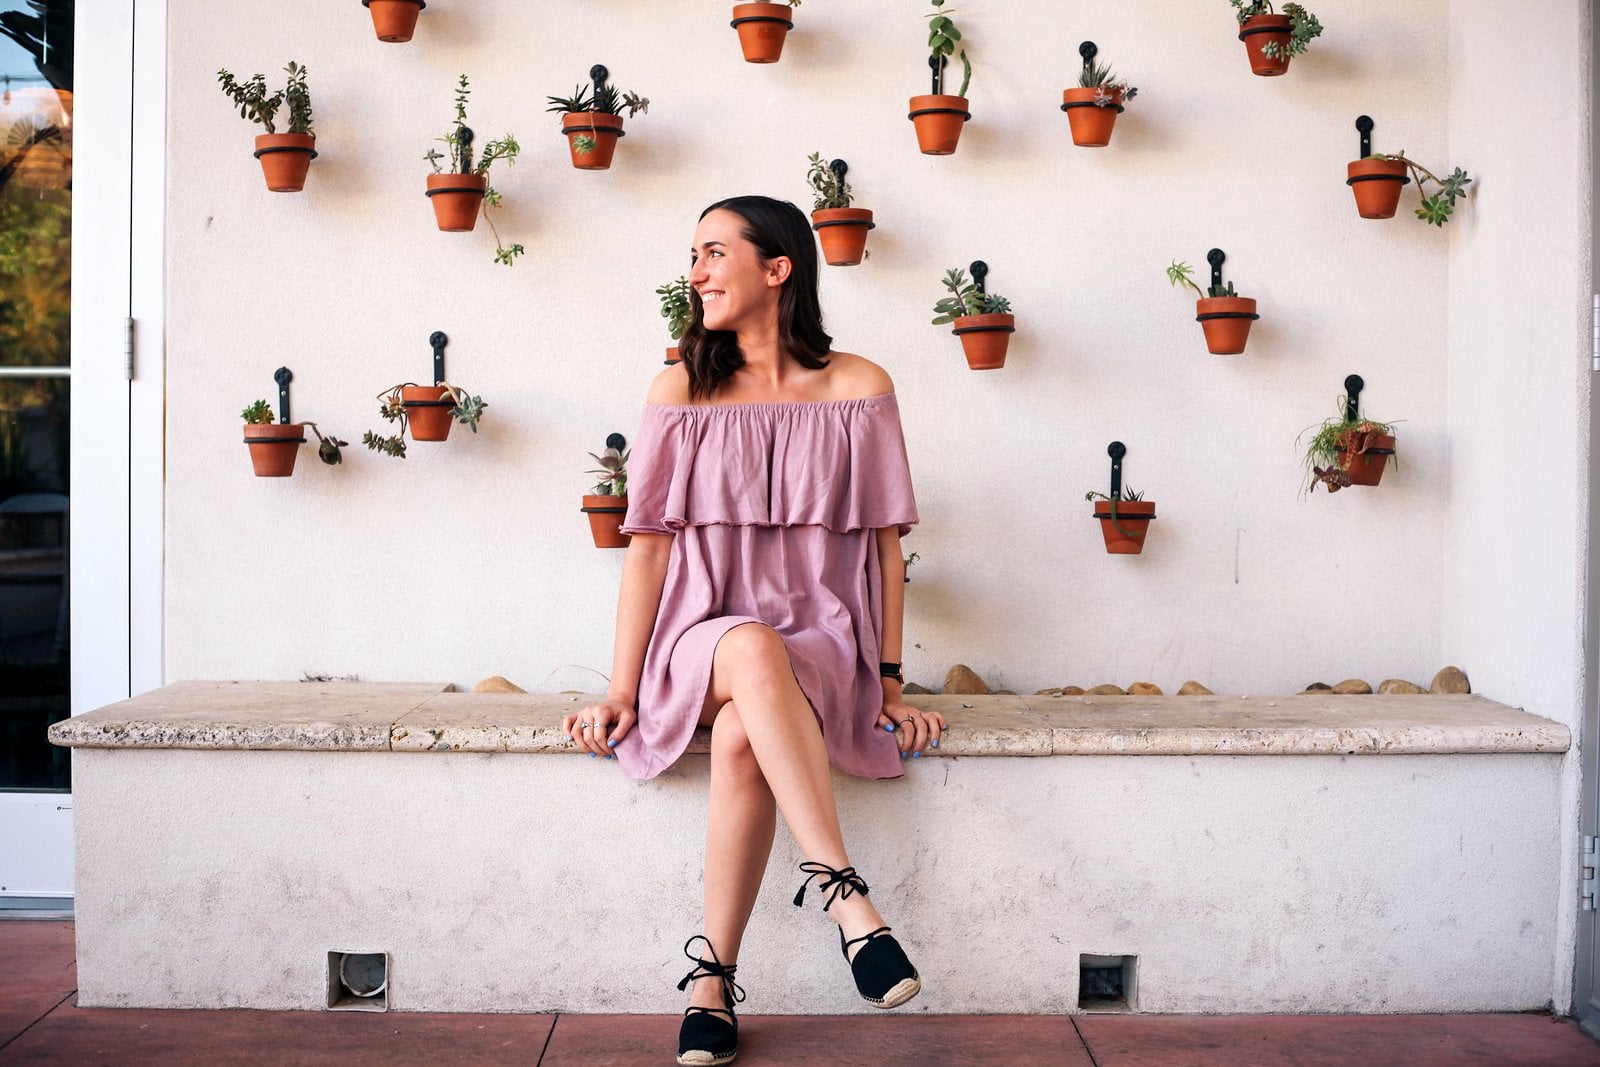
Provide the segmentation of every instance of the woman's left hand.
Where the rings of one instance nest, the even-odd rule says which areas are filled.
[[[933,747],[938,747],[940,737],[948,725],[943,715],[935,711],[924,711],[907,705],[899,701],[886,700],[878,720],[878,728],[898,733],[897,742],[905,759],[907,752],[918,758],[931,739]]]

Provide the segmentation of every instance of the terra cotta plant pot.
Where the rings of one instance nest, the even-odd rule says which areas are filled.
[[[678,346],[668,346],[665,350],[665,354],[664,365],[670,365],[681,362],[681,355]]]
[[[1014,332],[1015,315],[1010,313],[992,313],[979,315],[959,316],[952,321],[952,332],[960,337],[969,368],[975,370],[998,369],[1004,367],[1010,334]]]
[[[1339,466],[1349,477],[1352,485],[1373,486],[1380,484],[1385,467],[1394,453],[1395,437],[1376,433],[1357,434],[1352,431],[1340,435],[1336,442]]]
[[[624,136],[622,116],[595,112],[565,112],[561,117],[563,134],[567,134],[572,165],[577,169],[598,170],[609,169],[618,139]],[[579,137],[589,137],[594,143],[589,151],[579,150]]]
[[[363,5],[369,9],[378,39],[386,43],[405,43],[411,40],[420,11],[426,6],[425,0],[362,0]]]
[[[622,534],[619,529],[627,512],[627,495],[584,495],[581,510],[588,515],[593,541],[597,548],[611,548],[626,547],[630,542],[630,535]]]
[[[1201,321],[1209,353],[1214,354],[1239,354],[1244,351],[1252,322],[1258,318],[1255,299],[1238,297],[1207,297],[1197,300],[1197,321]]]
[[[1288,47],[1291,37],[1291,17],[1272,13],[1249,17],[1240,27],[1239,39],[1245,43],[1253,74],[1260,76],[1277,76],[1286,73],[1289,65]],[[1265,54],[1263,48],[1269,42],[1277,42],[1279,55],[1273,58]]]
[[[942,94],[913,96],[910,100],[910,118],[914,122],[920,150],[924,154],[945,155],[954,153],[965,122],[970,119],[967,98]]]
[[[788,31],[793,28],[792,9],[787,3],[760,3],[733,4],[732,26],[737,30],[745,61],[752,63],[774,63],[779,61]]]
[[[486,175],[444,173],[427,176],[427,195],[431,200],[439,229],[448,232],[466,232],[474,229],[488,185]]]
[[[412,438],[417,441],[442,441],[447,440],[453,420],[450,413],[455,403],[447,398],[446,391],[442,386],[429,386],[406,386],[401,389],[402,403],[406,410],[407,420]]]
[[[311,160],[317,156],[314,135],[285,133],[281,134],[264,134],[256,136],[254,156],[260,161],[268,189],[275,192],[297,192],[303,189]]]
[[[1103,147],[1109,144],[1117,115],[1123,110],[1121,89],[1111,92],[1111,103],[1101,107],[1094,104],[1098,89],[1080,87],[1063,90],[1063,110],[1066,111],[1074,144],[1083,147]]]
[[[244,440],[248,447],[255,475],[259,477],[286,477],[292,475],[299,447],[305,441],[304,424],[300,423],[244,424]]]
[[[855,208],[816,209],[812,213],[813,229],[817,232],[825,262],[830,265],[846,266],[859,264],[864,257],[868,231],[875,227],[872,210]]]
[[[1150,522],[1155,516],[1155,503],[1150,501],[1117,501],[1116,524],[1112,520],[1109,501],[1098,500],[1094,501],[1094,516],[1100,520],[1106,551],[1111,554],[1137,554],[1141,553]],[[1126,533],[1117,530],[1118,523]]]
[[[1396,213],[1403,185],[1408,183],[1405,164],[1399,160],[1379,159],[1369,157],[1347,163],[1347,183],[1353,191],[1360,216],[1369,219],[1391,219]]]

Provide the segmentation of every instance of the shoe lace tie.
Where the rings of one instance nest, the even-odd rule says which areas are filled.
[[[696,965],[678,984],[678,991],[686,990],[690,982],[700,977],[713,977],[721,980],[725,1009],[711,1009],[691,1006],[690,1011],[710,1012],[724,1010],[731,1016],[734,1004],[744,1001],[747,993],[733,980],[738,965],[723,965],[717,956],[713,944],[703,935],[697,935],[686,942],[684,952]],[[705,941],[710,960],[699,957],[689,950],[695,940]]]
[[[846,899],[856,891],[865,896],[869,894],[869,886],[856,872],[853,866],[839,870],[818,862],[804,862],[799,865],[801,870],[809,872],[794,900],[795,907],[802,906],[806,891],[813,879],[822,879],[817,887],[822,892],[828,894],[822,909],[826,912],[837,899]]]

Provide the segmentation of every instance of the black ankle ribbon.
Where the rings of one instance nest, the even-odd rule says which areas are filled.
[[[847,898],[855,892],[859,892],[864,896],[869,894],[869,887],[852,866],[837,870],[818,862],[804,862],[799,865],[801,870],[810,872],[794,899],[795,907],[803,906],[804,894],[814,878],[823,878],[817,888],[824,893],[832,891],[825,901],[823,910],[826,912],[834,901],[841,898]]]
[[[721,965],[712,944],[703,934],[688,939],[684,947],[685,955],[697,964],[678,984],[678,991],[684,991],[690,982],[699,977],[715,977],[721,980],[723,988],[723,997],[730,1013],[734,1004],[744,1001],[746,993],[733,979],[738,965]],[[704,940],[711,958],[710,962],[689,952],[689,946],[696,940]]]

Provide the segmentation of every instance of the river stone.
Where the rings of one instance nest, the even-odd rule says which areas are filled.
[[[1126,691],[1120,687],[1109,683],[1095,686],[1089,689],[1086,695],[1127,695]]]
[[[972,670],[963,664],[957,664],[952,666],[946,676],[941,692],[946,695],[958,694],[967,695],[989,695],[989,688],[986,682]]]
[[[1128,688],[1128,695],[1151,696],[1164,696],[1163,690],[1153,683],[1143,682],[1134,682]]]
[[[1430,687],[1430,692],[1436,694],[1470,694],[1471,690],[1469,681],[1465,673],[1455,666],[1447,666],[1439,671],[1435,676]]]
[[[1062,696],[1060,687],[1037,690],[1033,695],[1042,696]]]
[[[1401,679],[1387,679],[1380,684],[1377,691],[1379,695],[1398,694],[1423,694],[1428,691],[1411,682]]]
[[[1185,682],[1178,691],[1177,696],[1187,696],[1214,695],[1214,693],[1198,681],[1191,680]]]
[[[1338,694],[1355,695],[1370,695],[1373,691],[1369,683],[1359,678],[1350,678],[1335,684],[1332,688],[1332,692]]]
[[[932,691],[913,682],[911,683],[905,683],[902,687],[902,695],[929,695]]]
[[[473,686],[472,693],[525,693],[525,690],[501,676],[491,676],[481,680]]]
[[[1061,687],[1060,695],[1065,696],[1080,696],[1085,695],[1085,691],[1082,687],[1071,685]]]
[[[1300,692],[1303,694],[1318,692],[1327,692],[1333,688],[1325,683],[1315,682],[1308,685]]]

